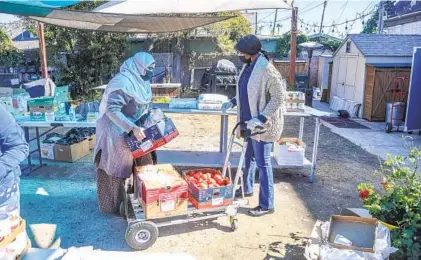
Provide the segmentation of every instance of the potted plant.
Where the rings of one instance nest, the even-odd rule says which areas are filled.
[[[399,156],[393,157],[388,153],[387,160],[382,164],[378,172],[381,176],[380,184],[375,185],[368,183],[362,183],[358,185],[358,189],[359,195],[363,202],[364,207],[368,209],[370,214],[374,217],[387,224],[391,232],[392,246],[400,250],[393,256],[398,259],[405,259],[416,260],[421,259],[421,175],[418,171],[421,160],[421,148],[412,148],[408,157]]]

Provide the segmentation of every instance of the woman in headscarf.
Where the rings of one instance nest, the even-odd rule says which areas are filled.
[[[281,135],[283,127],[283,119],[285,96],[285,91],[282,85],[282,78],[280,74],[270,61],[265,51],[262,51],[262,45],[259,39],[254,35],[247,35],[240,39],[235,47],[239,53],[239,58],[244,64],[242,71],[241,71],[237,88],[237,95],[231,101],[224,104],[222,109],[225,111],[237,105],[237,112],[238,121],[247,122],[240,132],[241,138],[248,132],[261,131],[257,128],[265,128],[265,133],[259,135],[253,136],[247,147],[245,162],[244,181],[243,185],[246,197],[252,197],[255,179],[256,164],[259,171],[259,181],[260,185],[259,198],[259,205],[248,213],[253,216],[260,216],[274,212],[274,200],[273,171],[271,163],[271,155],[273,143],[279,139]],[[236,193],[237,197],[241,196],[241,188]]]
[[[97,169],[97,193],[99,208],[102,213],[114,213],[118,211],[122,198],[125,179],[131,177],[133,166],[133,158],[130,150],[123,137],[124,134],[133,131],[133,133],[139,141],[144,140],[144,129],[134,124],[147,110],[152,98],[152,92],[150,84],[150,79],[153,75],[155,67],[155,61],[151,54],[143,52],[139,52],[124,62],[120,69],[120,72],[110,81],[105,90],[100,106],[99,113],[99,117],[96,124],[96,133],[97,137],[96,146],[94,152],[94,159]],[[141,165],[153,164],[151,153],[136,161]]]

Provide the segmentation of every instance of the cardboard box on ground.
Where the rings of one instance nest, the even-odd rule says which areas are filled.
[[[136,183],[139,188],[139,194],[137,194],[144,211],[146,219],[166,218],[167,217],[187,214],[188,200],[188,190],[187,183],[181,178],[180,174],[176,171],[172,165],[168,164],[163,164],[161,165],[150,165],[135,168],[135,175]]]

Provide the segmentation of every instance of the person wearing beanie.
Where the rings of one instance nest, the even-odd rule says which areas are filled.
[[[232,100],[222,105],[222,110],[225,111],[233,107],[237,106],[237,122],[248,122],[240,131],[238,137],[243,137],[248,134],[254,132],[259,132],[262,127],[266,131],[261,134],[253,136],[246,149],[245,168],[243,182],[244,191],[247,198],[253,196],[254,185],[256,166],[259,171],[259,181],[260,185],[259,196],[259,205],[255,208],[249,211],[250,216],[261,216],[274,213],[274,200],[273,171],[271,163],[271,155],[273,143],[280,138],[283,128],[283,116],[285,104],[285,89],[282,85],[282,78],[280,74],[269,60],[267,53],[262,50],[262,45],[259,39],[254,35],[246,35],[237,42],[236,47],[239,54],[239,58],[244,64],[238,80],[236,95]],[[236,197],[242,196],[241,189],[236,190]]]

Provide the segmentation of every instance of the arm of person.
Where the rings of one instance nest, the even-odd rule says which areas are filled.
[[[120,90],[115,90],[117,91],[114,91],[109,94],[106,106],[106,113],[110,120],[127,133],[128,133],[134,129],[135,125],[135,124],[128,119],[122,112],[123,107],[128,104],[129,100],[130,102],[130,97]]]
[[[233,107],[237,106],[237,99],[238,98],[234,97],[229,101],[233,104]]]
[[[266,105],[262,113],[257,117],[261,122],[266,123],[266,122],[278,109],[284,105],[285,101],[285,91],[283,87],[282,86],[282,77],[276,72],[269,71],[267,85],[267,91],[270,98],[269,102]]]
[[[16,122],[13,117],[4,107],[5,106],[0,105],[0,117],[2,122],[0,126],[0,145],[1,149],[0,164],[0,179],[2,179],[10,172],[17,168],[22,161],[25,160],[29,153],[29,146],[25,139],[24,134],[22,129]]]

